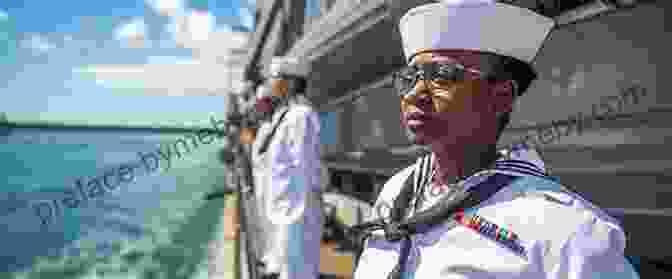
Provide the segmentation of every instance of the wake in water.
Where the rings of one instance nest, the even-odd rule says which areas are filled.
[[[206,270],[208,244],[213,238],[223,202],[205,203],[201,198],[216,188],[221,188],[225,182],[225,172],[216,155],[218,144],[204,145],[188,153],[182,152],[181,160],[172,160],[169,168],[159,168],[157,160],[156,171],[136,176],[134,180],[98,198],[84,201],[75,208],[60,207],[49,220],[51,226],[45,227],[34,211],[35,202],[61,200],[67,196],[65,185],[73,181],[73,177],[82,177],[89,181],[111,166],[134,160],[139,163],[138,154],[173,142],[182,135],[164,135],[133,133],[76,131],[58,132],[36,129],[14,129],[8,137],[9,144],[0,144],[0,165],[7,166],[2,170],[8,174],[0,176],[0,223],[7,224],[7,230],[0,230],[0,276],[4,272],[11,278],[90,278],[97,274],[106,276],[121,275],[125,278],[159,278],[163,273],[170,278],[185,278]],[[59,140],[60,144],[32,144],[17,140],[27,138],[51,138],[51,143]]]

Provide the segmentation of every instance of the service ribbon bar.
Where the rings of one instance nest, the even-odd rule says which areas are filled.
[[[508,229],[501,227],[494,223],[487,220],[481,216],[473,213],[469,213],[465,214],[463,210],[455,215],[455,220],[464,226],[471,229],[504,246],[512,250],[520,256],[527,257],[527,253],[524,247],[520,243],[520,239],[515,233]]]

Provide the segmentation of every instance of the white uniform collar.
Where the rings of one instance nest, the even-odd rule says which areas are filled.
[[[551,179],[547,173],[544,164],[539,155],[535,150],[524,147],[515,147],[510,149],[506,149],[498,151],[501,155],[499,159],[495,161],[494,166],[476,173],[459,182],[464,191],[483,183],[496,174],[501,174],[515,177],[532,176],[542,178]],[[414,188],[427,187],[431,180],[435,161],[435,157],[433,153],[426,156],[419,158],[414,166],[413,179]],[[412,208],[415,208],[416,199],[413,200]]]
[[[539,154],[536,150],[523,146],[515,146],[508,149],[504,149],[498,152],[503,156],[495,162],[494,172],[515,176],[527,176],[548,177],[548,173],[545,167],[545,165]]]
[[[506,174],[512,176],[526,176],[549,177],[544,163],[537,151],[524,146],[515,146],[511,148],[499,150],[501,157],[495,163],[494,167],[480,171],[470,176],[478,176],[496,173]],[[435,163],[435,157],[433,153],[419,159],[416,165],[416,171],[424,175],[415,178],[417,183],[421,183],[422,176],[431,174]]]
[[[494,166],[471,175],[460,182],[466,189],[473,187],[483,182],[492,175],[497,174],[501,174],[518,177],[525,176],[533,176],[543,178],[550,178],[547,173],[541,158],[536,151],[525,146],[514,146],[513,148],[500,150],[501,157],[495,161]],[[433,153],[429,155],[419,158],[413,168],[413,183],[416,189],[419,187],[424,187],[430,183],[434,169],[435,157]]]

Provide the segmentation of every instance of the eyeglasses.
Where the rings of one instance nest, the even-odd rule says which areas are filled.
[[[422,79],[430,86],[440,87],[439,83],[446,81],[451,81],[455,82],[467,80],[467,73],[477,74],[478,78],[482,78],[486,76],[483,72],[473,69],[467,68],[460,64],[450,63],[452,64],[436,63],[428,63],[426,64],[421,64],[408,66],[397,72],[393,75],[394,85],[399,96],[404,96],[410,92],[418,81]]]
[[[304,79],[306,78],[298,75],[285,74],[277,73],[276,73],[269,76],[270,79],[290,80]]]

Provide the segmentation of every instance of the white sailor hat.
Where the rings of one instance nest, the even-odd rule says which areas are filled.
[[[302,61],[297,58],[293,57],[273,57],[270,64],[269,71],[271,77],[281,75],[287,75],[300,77],[304,78],[308,76],[309,72],[309,66],[307,61]]]
[[[249,96],[253,94],[254,94],[254,83],[253,83],[250,81],[243,81],[241,87],[237,90],[231,91],[236,95],[240,95]]]
[[[268,97],[272,95],[272,91],[270,87],[266,84],[262,84],[258,86],[256,92],[256,98],[259,98]]]
[[[443,0],[442,2],[429,4],[416,7],[408,11],[400,20],[399,25],[405,56],[409,61],[414,55],[424,51],[446,49],[482,51],[515,58],[524,62],[531,63],[554,25],[554,20],[536,13],[531,10],[497,2],[493,0]]]

